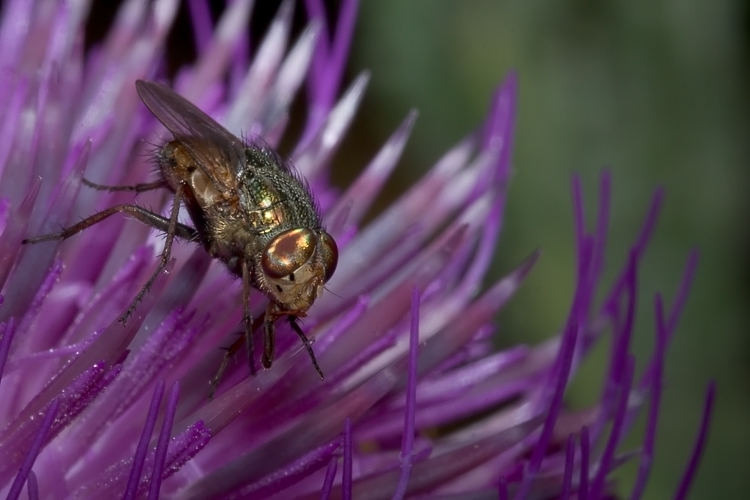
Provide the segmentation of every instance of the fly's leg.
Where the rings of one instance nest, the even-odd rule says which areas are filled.
[[[272,310],[275,306],[271,303],[268,310],[265,315],[264,328],[264,351],[262,359],[263,366],[267,369],[271,367],[274,359],[275,341],[275,320],[278,316],[278,312],[274,313]],[[321,379],[324,379],[324,374],[319,366],[312,347],[312,343],[306,336],[296,321],[298,317],[291,315],[286,315],[291,327],[300,338],[309,356],[316,371]]]
[[[264,350],[262,358],[262,364],[266,369],[271,368],[274,356],[275,320],[278,316],[269,310],[254,321],[251,331],[259,327],[259,322],[264,321]],[[252,343],[251,333],[247,333],[247,323],[245,323],[245,332],[238,332],[243,334],[225,350],[224,356],[216,374],[210,382],[209,400],[213,399],[219,383],[228,366],[230,359],[241,349],[243,342]],[[311,360],[313,365],[321,380],[325,379],[324,375],[318,363],[312,348],[312,342],[306,336],[296,321],[296,317],[289,315],[287,317],[292,328],[300,338]],[[253,346],[247,346],[250,357],[251,374],[255,375],[253,356]],[[246,318],[250,317],[249,308],[249,301],[245,300],[244,304],[248,304],[248,310],[245,314]],[[269,305],[269,309],[274,306]]]
[[[230,359],[241,349],[243,343],[248,342],[252,342],[252,337],[247,332],[246,328],[241,332],[237,332],[241,336],[228,347],[224,348],[225,353],[216,374],[210,382],[210,386],[209,401],[213,398],[219,383],[229,364]],[[265,315],[263,314],[251,324],[251,332],[260,326],[260,322],[263,321]],[[254,376],[256,373],[254,365],[254,361],[250,361],[251,372]],[[249,353],[253,352],[254,346],[247,347]],[[247,317],[251,317],[248,311]],[[250,304],[246,300],[245,304]],[[252,354],[250,354],[252,360]]]
[[[324,374],[319,366],[312,348],[312,343],[306,336],[296,321],[296,316],[288,316],[289,322],[292,328],[297,334],[300,338],[311,360],[313,365],[321,380],[325,379],[324,378]]]
[[[275,325],[274,323],[277,316],[271,313],[272,303],[270,303],[265,316],[264,327],[264,350],[262,358],[262,364],[267,369],[271,368],[274,357],[275,345]]]
[[[53,233],[23,240],[21,244],[34,244],[47,241],[64,240],[100,222],[117,213],[123,213],[132,217],[149,226],[162,231],[167,232],[169,228],[169,219],[136,205],[126,204],[121,204],[110,207],[82,220],[76,224],[64,229],[57,233]],[[198,237],[197,231],[191,227],[178,223],[173,234],[181,239],[192,240]]]
[[[254,343],[252,340],[253,323],[249,300],[250,290],[250,274],[246,258],[242,260],[241,264],[243,285],[242,290],[243,311],[244,333],[244,340],[246,344],[248,361],[250,372],[253,377],[256,373],[254,359]]]
[[[219,383],[228,366],[230,358],[232,358],[240,349],[245,339],[244,335],[242,335],[227,348],[223,348],[225,353],[217,372],[210,382],[210,390],[208,399],[212,401]]]
[[[166,233],[165,249],[162,253],[158,267],[138,294],[126,312],[118,320],[124,324],[152,285],[158,275],[165,267],[171,254],[172,244],[175,236],[187,240],[194,240],[198,238],[198,234],[195,229],[177,222],[180,200],[182,196],[182,188],[179,188],[175,194],[174,202],[169,219],[136,205],[126,204],[116,205],[95,214],[59,232],[23,240],[22,244],[34,244],[46,241],[64,240],[100,222],[117,213],[123,213],[131,216],[145,224]]]
[[[166,267],[170,259],[173,242],[178,228],[178,219],[180,203],[183,195],[184,186],[180,185],[175,191],[173,203],[168,221],[168,225],[165,231],[166,235],[164,247],[160,257],[159,264],[146,283],[140,290],[127,310],[120,316],[119,321],[124,325],[155,281],[159,275]]]
[[[131,185],[104,185],[95,183],[83,178],[82,183],[87,186],[97,190],[101,190],[113,192],[118,191],[129,191],[138,193],[163,188],[168,188],[168,184],[164,180],[160,180],[148,183],[142,183]]]

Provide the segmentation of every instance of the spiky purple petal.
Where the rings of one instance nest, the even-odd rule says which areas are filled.
[[[351,500],[353,491],[352,488],[352,460],[353,450],[351,417],[345,418],[343,441],[343,456],[342,479],[342,498],[345,500]]]
[[[330,496],[337,469],[337,456],[330,459],[326,472],[325,478],[321,489],[320,500],[328,500]]]
[[[33,470],[29,472],[27,483],[27,492],[29,500],[39,500],[39,489],[37,480],[36,475]]]
[[[8,322],[0,325],[0,383],[2,382],[2,378],[10,349],[10,347],[15,331],[15,321],[11,318]]]
[[[35,434],[32,442],[22,461],[6,498],[10,500],[16,500],[19,496],[37,457],[46,441],[49,432],[57,415],[59,407],[59,400],[55,399],[50,402],[45,412],[41,422]]]
[[[642,497],[653,464],[656,432],[659,408],[661,401],[661,397],[663,378],[663,371],[666,352],[667,334],[664,323],[663,300],[657,293],[654,299],[655,319],[656,327],[654,361],[652,375],[652,381],[650,389],[650,399],[649,410],[643,445],[639,458],[639,466],[637,478],[630,496],[631,500],[636,500]]]
[[[580,500],[588,500],[590,461],[590,436],[588,426],[583,426],[581,430],[580,440],[581,446],[581,458],[578,494]]]
[[[158,500],[167,453],[167,449],[170,437],[179,396],[179,384],[176,382],[171,389],[165,412],[164,418],[157,442],[148,496],[149,500]]]
[[[575,466],[575,457],[576,441],[575,437],[572,433],[568,438],[566,445],[565,462],[565,467],[563,476],[562,489],[560,496],[560,500],[568,500],[570,497],[572,489],[572,479]]]
[[[682,500],[687,497],[691,484],[695,477],[696,471],[703,454],[706,444],[713,411],[716,389],[715,382],[711,381],[708,386],[705,399],[703,413],[700,424],[697,438],[689,460],[679,484],[678,489],[674,497],[675,500]]]
[[[414,445],[417,376],[417,362],[419,338],[419,311],[420,295],[419,290],[415,287],[412,294],[411,309],[411,321],[409,341],[409,349],[406,394],[406,400],[400,459],[401,474],[393,496],[393,500],[401,500],[405,494],[414,458]]]
[[[154,428],[156,424],[156,420],[163,395],[165,386],[164,380],[160,379],[157,383],[154,389],[151,402],[134,457],[130,474],[123,498],[123,500],[130,500],[135,499],[138,489],[149,443]]]
[[[631,350],[640,263],[664,194],[657,192],[641,232],[604,303],[600,305],[611,200],[611,175],[605,171],[599,182],[599,203],[593,232],[587,232],[580,179],[573,180],[577,265],[576,290],[566,324],[558,335],[537,346],[520,346],[495,354],[493,317],[517,290],[539,256],[537,251],[483,294],[479,294],[503,224],[515,126],[518,77],[513,73],[495,90],[485,123],[449,151],[420,182],[364,228],[361,221],[399,159],[416,114],[410,114],[343,197],[328,182],[329,165],[355,115],[369,76],[361,75],[337,101],[358,2],[344,0],[333,27],[321,1],[306,0],[309,23],[293,40],[291,0],[278,10],[266,37],[250,51],[246,27],[253,1],[233,1],[214,27],[205,1],[190,1],[199,58],[193,67],[180,69],[173,86],[235,133],[275,146],[287,129],[291,102],[307,80],[307,122],[289,160],[314,189],[326,225],[341,249],[340,267],[303,324],[327,378],[320,383],[288,325],[279,323],[275,366],[248,379],[246,364],[232,362],[215,400],[208,402],[208,384],[222,355],[215,346],[231,344],[242,314],[239,285],[201,249],[187,243],[174,246],[171,263],[125,326],[115,321],[140,287],[162,245],[160,233],[116,217],[61,244],[19,245],[22,238],[51,231],[105,207],[134,201],[126,194],[95,191],[82,186],[82,175],[96,182],[123,184],[143,181],[150,174],[141,140],[160,145],[167,135],[140,105],[131,83],[137,78],[164,79],[161,48],[180,3],[173,0],[124,2],[103,45],[84,50],[80,33],[85,20],[87,4],[11,0],[0,23],[0,85],[9,92],[0,101],[0,198],[0,283],[3,287],[0,342],[1,410],[0,453],[7,453],[4,487],[8,492],[19,462],[38,436],[37,423],[54,400],[59,414],[45,431],[45,445],[33,462],[43,490],[55,486],[72,498],[94,498],[125,491],[127,496],[215,497],[382,498],[414,496],[441,498],[573,497],[597,499],[612,496],[611,471],[626,461],[640,457],[640,469],[631,496],[641,496],[652,460],[666,349],[684,305],[697,258],[693,253],[669,314],[657,298],[656,351],[634,388]],[[586,353],[609,329],[613,340],[600,400],[591,408],[573,412],[561,405],[563,393]],[[647,400],[649,408],[642,451],[621,451],[622,440]],[[171,394],[159,438],[151,442],[165,382],[181,386]],[[146,192],[135,201],[160,211],[165,199]],[[256,317],[266,308],[262,294],[252,294],[250,308]],[[683,495],[696,468],[692,460],[678,494]],[[708,421],[705,416],[695,454],[700,455]],[[31,498],[36,485],[29,467],[26,481]],[[344,456],[341,480],[335,474],[340,454]],[[476,417],[454,430],[457,420]],[[576,461],[575,436],[582,449]],[[147,393],[156,388],[150,409]]]

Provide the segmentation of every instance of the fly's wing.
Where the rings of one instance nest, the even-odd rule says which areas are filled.
[[[136,80],[136,89],[141,100],[160,122],[179,140],[198,167],[205,173],[219,191],[235,190],[237,173],[244,169],[246,161],[243,142],[190,102],[167,87],[158,83]]]

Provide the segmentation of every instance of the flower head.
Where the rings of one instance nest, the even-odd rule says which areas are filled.
[[[103,44],[85,52],[80,35],[87,8],[82,3],[17,0],[7,3],[0,26],[2,97],[0,268],[2,290],[0,358],[0,488],[13,499],[26,487],[30,496],[157,498],[378,498],[474,494],[476,498],[611,498],[616,492],[610,473],[628,458],[641,465],[632,498],[641,496],[652,460],[665,350],[674,332],[696,264],[696,254],[689,256],[679,293],[668,310],[657,295],[654,353],[637,379],[630,347],[639,266],[663,196],[658,192],[618,279],[606,291],[602,282],[610,193],[610,175],[602,175],[595,231],[586,232],[580,181],[573,179],[577,251],[577,284],[568,320],[549,342],[494,352],[492,318],[514,293],[539,257],[537,252],[481,294],[481,281],[495,252],[509,179],[517,80],[513,74],[496,90],[485,122],[442,157],[427,175],[371,223],[361,222],[397,161],[416,117],[411,112],[352,185],[341,193],[328,183],[328,164],[345,136],[367,84],[367,74],[356,78],[339,98],[338,91],[357,9],[354,1],[344,1],[335,27],[329,27],[320,1],[305,2],[310,22],[298,38],[291,40],[292,3],[285,2],[251,58],[245,49],[251,1],[233,1],[215,27],[207,19],[203,2],[190,2],[199,56],[195,64],[177,73],[173,88],[231,130],[277,147],[288,125],[290,104],[301,87],[307,86],[307,115],[301,134],[287,160],[306,178],[340,252],[338,269],[303,323],[326,379],[321,382],[289,325],[279,321],[274,367],[249,377],[246,363],[232,363],[214,399],[208,400],[209,384],[223,356],[218,347],[233,342],[242,318],[241,283],[193,241],[175,245],[171,259],[125,324],[117,321],[153,270],[163,244],[161,232],[116,216],[64,241],[22,245],[24,237],[50,233],[117,203],[136,203],[166,214],[172,200],[162,192],[134,194],[91,190],[81,179],[117,186],[151,179],[150,154],[170,136],[136,98],[136,79],[163,79],[163,44],[179,3],[171,0],[125,2]],[[605,335],[612,336],[610,364],[597,405],[575,412],[562,405],[566,386],[585,355]],[[629,452],[620,445],[639,412],[649,415],[642,448]],[[712,387],[696,453],[677,494],[684,495],[699,457],[713,395]],[[257,292],[249,298],[254,317],[265,308],[266,297]]]

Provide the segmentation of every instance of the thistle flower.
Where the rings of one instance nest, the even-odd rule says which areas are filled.
[[[509,178],[517,80],[513,74],[495,91],[485,123],[444,155],[429,173],[371,223],[361,221],[398,159],[416,117],[411,113],[352,185],[340,193],[328,183],[328,163],[343,140],[367,85],[367,74],[356,78],[336,100],[356,12],[356,2],[344,0],[336,27],[329,27],[320,1],[305,2],[310,22],[298,38],[291,40],[291,2],[285,2],[251,58],[245,49],[251,1],[234,1],[214,27],[203,2],[190,2],[199,60],[174,78],[174,88],[232,130],[277,146],[288,124],[290,103],[302,85],[307,85],[307,122],[288,159],[308,181],[341,252],[338,270],[304,323],[326,377],[320,382],[295,335],[279,323],[275,365],[251,378],[244,363],[233,363],[214,400],[208,400],[208,385],[223,355],[218,347],[232,342],[242,316],[241,287],[220,264],[191,242],[176,245],[171,261],[125,326],[116,320],[143,284],[161,251],[161,234],[116,216],[59,244],[20,245],[24,237],[45,234],[116,203],[134,202],[131,194],[94,191],[82,185],[82,177],[104,184],[133,184],[150,178],[149,152],[169,136],[137,100],[135,79],[163,79],[163,44],[179,3],[171,0],[125,2],[103,44],[84,52],[81,33],[88,7],[85,2],[7,1],[0,26],[2,95],[0,283],[2,287],[0,358],[0,487],[7,498],[18,498],[25,488],[30,498],[405,498],[609,498],[626,492],[613,484],[611,471],[628,459],[640,462],[630,498],[641,497],[652,462],[665,352],[682,309],[698,257],[691,253],[671,309],[656,295],[655,351],[637,380],[631,348],[639,266],[663,198],[659,190],[617,279],[606,292],[602,280],[610,196],[610,174],[602,174],[595,231],[586,232],[580,180],[573,178],[578,280],[569,316],[559,333],[543,344],[493,351],[493,319],[531,271],[538,252],[481,294],[481,281],[495,252]],[[605,335],[612,336],[610,362],[597,405],[572,412],[561,404],[568,382],[589,350]],[[675,497],[685,497],[706,435],[714,390],[710,385],[696,449]],[[629,452],[620,445],[637,414],[647,414],[643,446]],[[143,193],[135,202],[164,211],[170,202],[160,193]],[[250,300],[255,315],[263,310],[265,297],[255,293]]]

